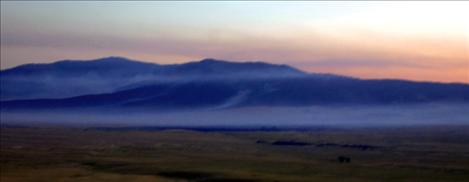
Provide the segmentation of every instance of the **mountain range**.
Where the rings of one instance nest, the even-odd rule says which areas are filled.
[[[73,60],[65,60],[47,64],[27,64],[0,71],[1,91],[1,102],[2,110],[35,109],[100,108],[174,109],[211,108],[224,108],[254,106],[301,106],[347,104],[377,104],[381,105],[443,102],[458,103],[469,103],[469,85],[460,83],[448,83],[418,82],[402,80],[384,79],[359,79],[345,76],[330,74],[308,73],[287,65],[279,65],[260,62],[234,62],[212,59],[207,59],[181,64],[164,65],[151,63],[141,62],[120,57],[109,57],[87,61]]]

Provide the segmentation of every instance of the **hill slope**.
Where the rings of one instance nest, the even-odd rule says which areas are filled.
[[[2,102],[3,109],[48,109],[53,108],[57,109],[76,108],[128,108],[151,109],[177,109],[210,108],[222,108],[252,106],[292,106],[372,104],[382,105],[397,104],[407,104],[441,102],[450,103],[469,103],[469,85],[459,84],[447,84],[425,83],[396,80],[368,80],[346,79],[328,80],[312,78],[284,78],[282,79],[245,80],[217,80],[189,82],[171,82],[149,85],[112,93],[104,94],[87,95],[63,99],[41,99],[8,101]]]
[[[195,80],[228,79],[248,79],[290,77],[304,76],[308,74],[294,68],[284,65],[277,65],[259,62],[249,62],[239,63],[210,59],[205,59],[200,61],[181,64],[163,65],[141,62],[119,57],[110,57],[87,61],[66,60],[48,64],[28,64],[5,70],[0,72],[1,90],[1,95],[0,100],[24,99],[47,98],[62,98],[90,94],[107,93],[148,84],[162,82],[177,82]]]

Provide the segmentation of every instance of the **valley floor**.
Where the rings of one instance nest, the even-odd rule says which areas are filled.
[[[401,181],[416,182],[447,181],[456,182],[469,181],[469,126],[431,126],[396,128],[323,129],[300,131],[197,131],[184,129],[150,130],[106,130],[90,128],[31,127],[1,127],[0,182],[17,181],[180,181],[213,182],[221,181],[236,182],[303,181],[361,181]],[[340,156],[351,160],[339,162]]]

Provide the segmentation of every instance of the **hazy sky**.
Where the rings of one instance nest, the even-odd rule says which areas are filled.
[[[310,72],[326,72],[349,75],[364,78],[402,78],[414,80],[422,80],[469,83],[469,2],[285,2],[247,2],[243,1],[227,2],[122,2],[36,2],[1,1],[1,68],[6,69],[20,64],[48,62],[64,59],[90,59],[114,55],[158,63],[179,63],[209,57],[237,61],[256,60],[288,64]]]

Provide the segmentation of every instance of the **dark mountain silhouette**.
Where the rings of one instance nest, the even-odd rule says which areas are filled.
[[[162,65],[151,63],[140,62],[121,57],[109,57],[88,61],[72,60],[65,60],[47,64],[28,64],[5,70],[1,72],[2,77],[35,76],[52,76],[69,77],[86,76],[91,74],[106,77],[125,77],[148,74],[156,76],[179,76],[196,75],[200,77],[206,77],[248,74],[252,74],[252,76],[259,76],[274,77],[295,75],[304,75],[306,73],[286,65],[278,65],[259,62],[232,62],[208,58],[199,61],[182,64],[176,64]]]
[[[208,108],[225,108],[251,106],[293,106],[361,104],[375,105],[429,103],[437,102],[452,103],[469,103],[469,85],[457,84],[422,83],[397,80],[370,80],[344,79],[330,80],[310,78],[284,78],[282,79],[247,80],[238,81],[234,80],[228,81],[217,80],[171,83],[165,83],[150,85],[113,93],[81,96],[63,99],[45,99],[10,101],[2,102],[2,108],[7,109],[38,109],[91,108],[127,108],[150,109],[177,109]]]
[[[50,64],[27,64],[18,66],[10,69],[4,70],[1,73],[2,77],[8,78],[11,77],[47,76],[64,77],[71,77],[84,76],[92,74],[103,76],[111,76],[124,77],[131,76],[135,74],[139,74],[142,72],[151,72],[160,67],[156,64],[134,61],[126,58],[118,57],[108,57],[89,61],[69,60],[58,61]]]
[[[299,70],[285,65],[277,65],[259,62],[251,62],[237,63],[212,59],[206,59],[199,61],[182,64],[162,65],[140,62],[120,57],[109,57],[88,61],[78,61],[66,60],[48,64],[28,64],[5,70],[0,72],[2,86],[1,89],[1,100],[23,99],[46,98],[60,98],[90,94],[107,93],[155,83],[166,82],[176,82],[196,80],[229,79],[251,79],[266,78],[295,77],[309,75]],[[317,76],[327,76],[318,74]]]
[[[182,64],[162,65],[140,62],[118,57],[110,57],[89,61],[61,61],[49,64],[28,64],[5,70],[1,72],[2,110],[35,109],[102,108],[174,109],[211,108],[223,108],[253,106],[294,106],[360,104],[405,104],[438,102],[469,103],[469,84],[449,84],[425,82],[416,82],[400,80],[364,80],[341,76],[325,74],[309,74],[285,65],[277,65],[259,62],[251,62],[239,63],[210,59]]]

